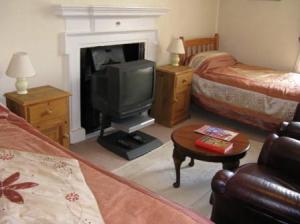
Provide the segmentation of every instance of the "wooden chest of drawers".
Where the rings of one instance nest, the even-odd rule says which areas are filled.
[[[69,146],[69,98],[70,94],[69,93],[50,86],[44,86],[40,87],[34,88],[28,90],[28,94],[24,95],[20,95],[15,92],[7,93],[5,94],[7,107],[13,112],[25,119],[44,134],[55,141],[68,148]]]
[[[151,114],[156,120],[156,122],[164,125],[170,127],[186,119],[190,116],[189,111],[191,89],[192,77],[192,69],[188,67],[184,66],[179,66],[165,65],[157,68],[156,80],[156,84],[155,99],[151,110]]]

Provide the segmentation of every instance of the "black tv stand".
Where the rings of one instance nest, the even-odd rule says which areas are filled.
[[[131,160],[143,155],[148,152],[152,151],[153,149],[157,148],[162,145],[161,141],[154,137],[140,131],[137,131],[133,133],[127,133],[123,131],[118,131],[111,134],[104,136],[99,136],[98,141],[98,143],[110,151],[111,151],[128,160]],[[141,139],[142,137],[143,142],[139,142],[131,136],[140,136]],[[127,142],[124,144],[120,143],[120,139],[123,142]]]
[[[145,139],[140,135],[137,133],[133,133],[129,134],[129,137],[133,140],[139,144],[144,144],[145,143]]]
[[[117,142],[119,146],[123,148],[132,149],[133,147],[133,145],[129,142],[124,139],[120,138],[122,139],[117,139]]]

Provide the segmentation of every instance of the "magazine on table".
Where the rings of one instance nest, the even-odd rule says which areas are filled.
[[[198,133],[212,137],[223,140],[228,141],[230,141],[239,134],[239,133],[224,129],[208,125],[204,125],[200,128],[195,130],[196,133]]]
[[[195,141],[196,146],[202,149],[206,149],[206,150],[218,153],[224,154],[228,152],[233,147],[233,143],[226,141],[218,139],[208,136],[203,136],[201,137]]]

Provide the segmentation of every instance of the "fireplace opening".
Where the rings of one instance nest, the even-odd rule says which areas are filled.
[[[145,43],[132,43],[128,44],[105,46],[94,47],[88,48],[82,48],[80,51],[80,76],[81,112],[81,124],[85,129],[87,134],[99,130],[99,111],[93,109],[91,99],[91,77],[94,72],[105,72],[106,65],[116,64],[120,63],[133,61],[138,60],[145,59]],[[104,126],[108,127],[110,126],[109,119],[104,124]]]

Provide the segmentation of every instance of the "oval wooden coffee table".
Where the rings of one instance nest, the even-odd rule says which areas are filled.
[[[173,157],[174,162],[175,166],[176,176],[176,182],[172,185],[177,189],[180,185],[180,168],[182,163],[186,157],[190,157],[191,159],[189,166],[193,167],[194,163],[194,159],[211,162],[221,162],[223,165],[223,169],[234,170],[239,167],[240,159],[245,156],[250,146],[248,138],[244,135],[240,133],[233,139],[230,141],[233,143],[233,147],[228,153],[224,154],[220,154],[208,151],[195,146],[195,140],[204,135],[197,133],[193,131],[203,126],[205,124],[198,123],[200,124],[185,126],[177,129],[172,133],[171,138],[174,144]]]

